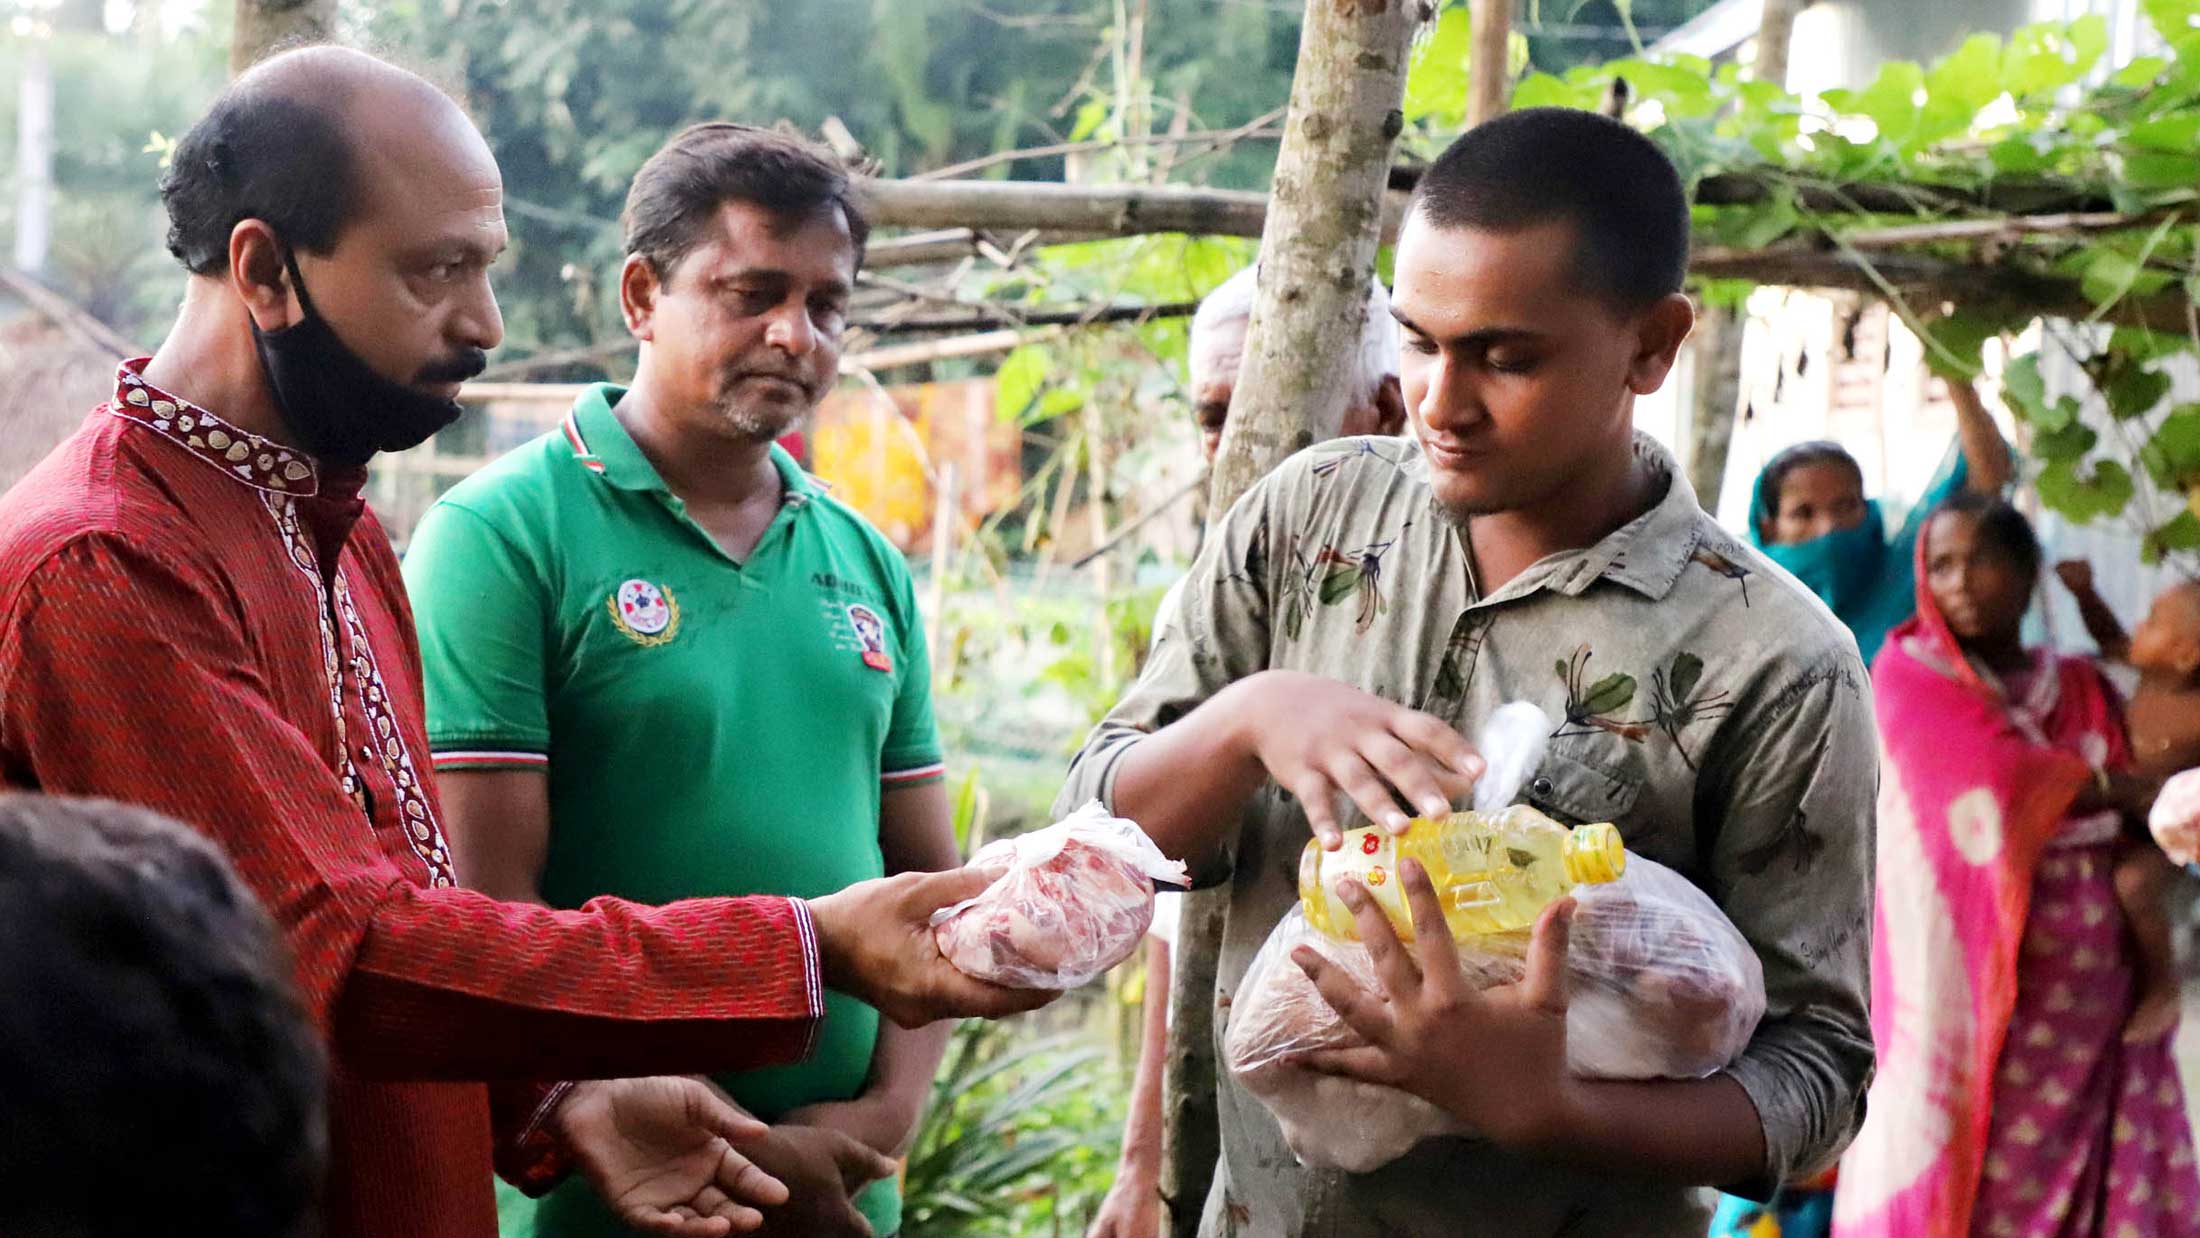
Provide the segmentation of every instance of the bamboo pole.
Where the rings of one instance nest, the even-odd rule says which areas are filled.
[[[1508,108],[1510,93],[1509,39],[1511,32],[1513,0],[1472,0],[1470,12],[1470,49],[1466,125],[1470,128],[1504,113]]]

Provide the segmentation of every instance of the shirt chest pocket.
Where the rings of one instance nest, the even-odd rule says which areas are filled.
[[[1585,757],[1555,750],[1547,751],[1542,762],[1523,788],[1520,798],[1548,816],[1567,825],[1610,823],[1621,827],[1623,838],[1642,791],[1641,777],[1609,767]]]

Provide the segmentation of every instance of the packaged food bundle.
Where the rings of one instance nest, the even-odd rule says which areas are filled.
[[[977,978],[1020,988],[1071,989],[1099,976],[1133,953],[1153,920],[1155,881],[1186,885],[1184,863],[1168,859],[1135,822],[1112,816],[1094,801],[1062,821],[1033,832],[987,844],[969,865],[1001,872],[980,895],[935,913],[932,923],[941,953],[960,970]]]
[[[1765,1012],[1762,966],[1747,942],[1703,892],[1668,868],[1632,855],[1623,878],[1579,892],[1568,951],[1568,1069],[1577,1076],[1614,1079],[1691,1078],[1711,1075],[1737,1059]],[[1264,943],[1235,994],[1226,1039],[1228,1067],[1275,1115],[1293,1152],[1310,1165],[1364,1172],[1399,1157],[1424,1138],[1469,1132],[1437,1107],[1393,1088],[1319,1075],[1292,1062],[1299,1052],[1361,1044],[1289,956],[1296,945],[1309,945],[1371,992],[1381,991],[1365,946],[1317,931],[1295,907]],[[1529,935],[1514,932],[1474,936],[1458,943],[1461,966],[1470,983],[1481,988],[1516,982],[1523,973]]]
[[[1581,1077],[1628,1079],[1705,1077],[1739,1057],[1766,1008],[1761,963],[1748,943],[1706,894],[1676,872],[1632,854],[1614,855],[1616,840],[1599,831],[1587,838],[1521,807],[1504,809],[1541,759],[1550,724],[1532,704],[1503,706],[1482,731],[1480,747],[1491,768],[1476,790],[1475,810],[1430,837],[1474,842],[1495,836],[1491,858],[1430,871],[1446,908],[1464,975],[1481,989],[1517,981],[1524,972],[1528,931],[1471,932],[1501,912],[1504,923],[1519,923],[1566,888],[1544,889],[1560,871],[1579,882],[1568,955],[1568,1070]],[[1236,991],[1226,1036],[1227,1068],[1274,1113],[1293,1152],[1309,1165],[1364,1172],[1398,1158],[1424,1138],[1471,1132],[1429,1102],[1391,1088],[1321,1075],[1294,1064],[1300,1052],[1361,1044],[1289,956],[1297,945],[1309,945],[1371,992],[1382,991],[1364,946],[1343,934],[1333,886],[1347,870],[1369,883],[1375,870],[1324,862],[1314,871],[1302,865],[1302,900],[1270,934]],[[1503,838],[1514,829],[1553,834],[1548,847]],[[1395,924],[1404,916],[1403,898],[1384,900],[1377,900]]]
[[[2172,861],[2181,865],[2190,864],[2200,857],[2200,768],[2177,773],[2164,783],[2150,811],[2149,828],[2157,843]]]

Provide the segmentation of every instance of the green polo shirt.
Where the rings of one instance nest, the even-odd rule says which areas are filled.
[[[907,568],[898,550],[774,446],[785,499],[748,559],[736,563],[691,518],[611,411],[623,389],[606,385],[586,391],[559,430],[521,447],[455,487],[422,518],[404,562],[423,658],[434,763],[439,770],[537,768],[547,773],[552,827],[541,893],[555,907],[574,907],[606,893],[650,904],[713,895],[819,896],[884,873],[879,834],[881,788],[916,785],[941,776],[924,637]],[[866,1082],[879,1024],[874,1009],[831,992],[815,1052],[805,1063],[724,1076],[719,1082],[765,1121],[802,1104],[856,1097]],[[577,1181],[544,1200],[537,1232],[563,1236],[623,1233]],[[888,1181],[869,1188],[860,1201],[880,1235],[899,1228],[899,1195]]]

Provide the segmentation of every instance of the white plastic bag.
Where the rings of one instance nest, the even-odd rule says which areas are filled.
[[[2200,858],[2200,768],[2177,773],[2164,783],[2151,809],[2148,822],[2151,834],[2168,857],[2176,864],[2187,865]]]
[[[1728,1066],[1743,1050],[1766,1008],[1761,963],[1740,933],[1702,890],[1668,868],[1631,854],[1621,880],[1579,890],[1569,949],[1568,1069],[1582,1077],[1631,1079],[1703,1077]],[[1268,937],[1237,990],[1225,1039],[1228,1068],[1271,1110],[1294,1153],[1307,1165],[1365,1172],[1397,1158],[1424,1138],[1471,1133],[1455,1119],[1427,1102],[1396,1089],[1319,1075],[1291,1063],[1298,1052],[1362,1044],[1288,956],[1295,946],[1308,944],[1370,992],[1382,992],[1364,946],[1320,934],[1295,907]],[[1479,744],[1491,770],[1477,789],[1475,807],[1484,810],[1508,805],[1540,759],[1549,724],[1534,706],[1515,703],[1492,715]],[[1515,982],[1523,972],[1528,934],[1488,935],[1460,945],[1461,966],[1476,988]]]
[[[1187,884],[1185,864],[1168,859],[1133,821],[1111,816],[1095,801],[1050,827],[987,844],[969,865],[1002,872],[980,895],[936,912],[931,920],[941,953],[960,970],[975,977],[1012,987],[1066,990],[1087,983],[1130,956],[1148,929],[1154,910],[1153,881]]]

